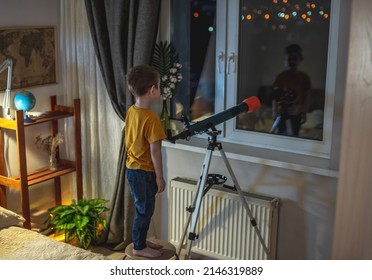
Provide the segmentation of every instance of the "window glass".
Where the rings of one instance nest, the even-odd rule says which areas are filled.
[[[179,54],[180,62],[183,66],[182,70],[183,82],[177,87],[177,91],[173,98],[173,104],[172,117],[186,116],[189,120],[196,121],[201,119],[214,113],[215,99],[215,71],[216,33],[215,14],[216,16],[216,0],[197,1],[183,0],[172,1],[172,40]]]
[[[237,117],[236,128],[238,129],[306,138],[316,140],[323,141],[323,129],[328,50],[330,11],[331,1],[315,1],[299,0],[295,1],[275,0],[266,1],[258,0],[242,0],[240,6],[239,57],[238,84],[238,100],[242,100],[250,96],[255,95],[259,97],[262,103],[260,110],[250,114],[242,114]]]

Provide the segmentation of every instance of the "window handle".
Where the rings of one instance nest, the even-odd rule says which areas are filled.
[[[220,51],[217,58],[218,62],[217,61],[218,67],[218,71],[219,73],[223,73],[223,64],[225,60],[225,56],[224,52]]]
[[[229,57],[228,57],[227,74],[229,75],[231,73],[236,73],[236,65],[237,55],[233,52],[232,51]],[[232,69],[232,71],[229,70]]]

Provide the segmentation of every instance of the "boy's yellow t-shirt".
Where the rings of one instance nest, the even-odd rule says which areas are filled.
[[[127,154],[126,163],[126,167],[132,169],[138,169],[146,171],[155,171],[152,161],[150,149],[150,144],[160,140],[164,140],[166,136],[161,125],[159,117],[155,113],[148,109],[142,108],[132,105],[127,112],[125,120],[125,141]]]

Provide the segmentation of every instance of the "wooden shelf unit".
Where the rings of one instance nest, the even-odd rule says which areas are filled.
[[[0,206],[7,208],[6,192],[6,188],[13,188],[20,191],[21,199],[22,214],[25,219],[24,227],[30,229],[31,227],[31,220],[29,194],[29,187],[36,184],[49,180],[54,180],[55,200],[55,205],[61,205],[61,176],[74,172],[76,172],[77,199],[79,200],[83,197],[82,180],[82,160],[81,137],[81,126],[80,99],[74,99],[73,107],[69,107],[58,105],[56,96],[50,96],[50,111],[37,118],[34,118],[34,122],[28,123],[24,123],[24,116],[22,110],[17,110],[15,114],[15,120],[11,120],[0,118],[0,188]],[[58,120],[67,118],[72,117],[74,120],[75,161],[61,159],[57,153],[59,165],[57,170],[52,171],[47,167],[32,171],[27,170],[25,135],[25,128],[47,122],[51,122],[51,135],[55,136],[58,132]],[[16,134],[16,138],[18,154],[19,175],[14,177],[9,177],[5,176],[5,170],[3,134],[3,129],[8,130],[14,130]]]

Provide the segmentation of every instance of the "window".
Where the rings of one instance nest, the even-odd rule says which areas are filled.
[[[340,1],[332,0],[317,1],[251,0],[214,0],[200,1],[178,0],[172,2],[172,39],[179,53],[180,60],[184,67],[183,71],[184,81],[178,88],[173,101],[183,108],[182,114],[190,120],[197,121],[236,105],[249,96],[259,96],[262,105],[260,109],[252,113],[242,114],[220,125],[218,129],[222,130],[223,141],[248,145],[319,156],[327,158],[330,154],[332,135],[333,106],[337,77],[337,64],[341,8]],[[298,44],[302,48],[300,70],[307,73],[311,86],[302,96],[307,102],[297,107],[287,104],[299,104],[298,98],[291,94],[275,92],[273,87],[277,74],[285,68],[285,48],[292,44]],[[277,111],[284,106],[286,110],[280,112],[299,111],[303,117],[300,121],[307,120],[301,125],[298,136],[292,134],[294,123],[286,121],[288,129],[284,132],[279,130],[274,121],[279,119]],[[283,102],[282,95],[288,103]],[[175,109],[172,116],[176,117]],[[280,117],[285,118],[283,112]]]

